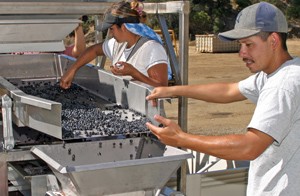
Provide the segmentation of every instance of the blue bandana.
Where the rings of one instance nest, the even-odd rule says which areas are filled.
[[[124,23],[125,27],[131,32],[137,35],[141,35],[140,36],[149,38],[150,40],[154,40],[163,45],[163,43],[161,37],[156,33],[149,27],[146,25],[142,23]],[[172,73],[171,66],[170,68],[170,63],[168,63],[168,78],[169,80],[173,78]]]
[[[137,35],[139,35],[143,37],[146,37],[152,40],[154,40],[160,43],[161,44],[163,44],[161,37],[156,33],[149,27],[146,25],[142,23],[124,23],[125,27],[131,32]]]

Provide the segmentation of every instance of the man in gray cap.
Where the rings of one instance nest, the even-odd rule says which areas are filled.
[[[280,195],[300,195],[300,167],[298,166],[300,158],[300,59],[292,56],[288,53],[286,43],[288,28],[287,22],[282,12],[270,3],[260,2],[244,9],[238,14],[234,29],[219,34],[220,39],[234,41],[238,41],[241,45],[239,55],[253,75],[244,80],[234,83],[224,83],[197,85],[165,87],[159,87],[154,89],[146,100],[152,100],[163,97],[183,96],[215,103],[229,103],[248,99],[257,105],[245,134],[241,134],[218,136],[193,135],[185,132],[174,122],[156,114],[155,119],[164,126],[159,128],[147,122],[148,127],[164,144],[181,147],[212,155],[221,158],[231,160],[250,160],[247,195],[251,196]]]

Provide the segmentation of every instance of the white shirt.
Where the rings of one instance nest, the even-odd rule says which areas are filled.
[[[258,157],[250,163],[248,182],[247,195],[252,196],[267,196],[284,195],[288,196],[299,195],[300,191],[300,103],[300,58],[295,58],[286,62],[272,74],[268,75],[262,72],[256,74],[244,80],[239,82],[239,88],[242,94],[257,105],[250,123],[247,128],[253,128],[265,133],[273,137],[275,141]]]
[[[124,50],[122,54],[118,57],[120,55],[114,55],[114,49],[116,41],[113,37],[112,39],[105,41],[102,46],[104,54],[112,61],[112,65],[119,61],[123,61],[133,65],[136,69],[145,75],[148,76],[147,70],[155,65],[163,63],[168,64],[168,57],[165,50],[161,44],[153,40],[150,40],[145,43],[131,56],[129,60],[127,60],[128,56],[131,52],[133,49],[135,45],[134,45],[130,48]]]

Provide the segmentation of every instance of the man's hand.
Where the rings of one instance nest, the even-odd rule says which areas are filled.
[[[178,147],[180,146],[180,140],[181,142],[183,138],[184,140],[184,134],[185,134],[179,126],[179,125],[172,121],[161,116],[157,115],[155,115],[154,118],[155,120],[163,125],[163,127],[158,127],[148,122],[147,121],[146,126],[150,129],[153,134],[155,134],[160,141],[167,145]]]
[[[157,87],[155,88],[154,88],[150,95],[149,94],[146,98],[146,100],[151,101],[152,101],[152,106],[156,107],[157,105],[157,98],[165,98],[172,97],[171,90],[170,92],[170,87]]]

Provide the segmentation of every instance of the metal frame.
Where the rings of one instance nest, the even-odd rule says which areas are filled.
[[[0,20],[6,19],[10,19],[16,16],[20,18],[26,18],[27,16],[34,17],[46,16],[52,19],[60,19],[62,15],[67,19],[70,18],[76,18],[81,15],[98,15],[105,12],[111,5],[114,0],[108,1],[101,1],[93,0],[86,2],[72,0],[64,1],[54,0],[50,2],[46,0],[34,0],[22,2],[12,0],[7,2],[0,0]],[[144,3],[145,11],[150,14],[157,14],[162,25],[163,32],[165,31],[166,25],[160,14],[171,13],[179,14],[179,54],[178,61],[170,51],[172,67],[175,77],[176,85],[186,85],[188,82],[188,40],[189,12],[190,6],[189,1],[169,1],[171,2],[155,3]],[[0,195],[7,195],[8,191],[7,182],[7,162],[19,160],[31,160],[36,158],[27,150],[23,151],[16,151],[12,152],[8,151],[3,151],[0,157],[0,182]],[[179,123],[183,130],[187,130],[187,98],[179,98],[178,111],[178,115]],[[185,190],[186,162],[181,168],[181,176],[184,183],[181,184],[181,189],[183,193]],[[22,37],[23,32],[17,32]],[[166,35],[167,42],[169,42]]]
[[[111,5],[111,4],[116,1],[86,2],[70,1],[66,2],[0,2],[0,13],[2,17],[5,16],[17,15],[21,16],[32,15],[47,15],[55,18],[61,15],[70,16],[74,17],[80,15],[92,14],[97,15],[105,12]],[[188,82],[188,42],[189,40],[188,33],[190,5],[189,1],[169,1],[171,2],[155,3],[144,3],[144,10],[150,14],[154,14],[179,13],[179,53],[178,62],[179,67],[174,67],[177,85],[186,85]],[[180,125],[185,131],[187,128],[187,100],[183,97],[179,102],[179,113]],[[160,20],[162,23],[162,29],[164,32],[166,26],[160,16]],[[171,53],[171,62],[176,65],[176,60]],[[171,44],[169,39],[167,44]],[[19,35],[23,35],[21,31]]]
[[[246,194],[248,175],[248,168],[242,167],[241,168],[221,170],[206,173],[194,174],[187,175],[187,196],[206,196],[233,195],[245,196]]]
[[[111,6],[112,2],[103,1],[101,2],[80,2],[76,1],[60,2],[41,2],[0,2],[0,13],[2,16],[17,15],[47,15],[53,17],[60,16],[58,15],[75,16],[89,14],[93,14],[97,15],[103,13]],[[189,18],[190,6],[189,1],[169,1],[171,2],[155,3],[144,3],[144,10],[150,14],[154,14],[179,13],[179,52],[178,63],[179,67],[174,67],[173,70],[175,71],[176,81],[176,85],[184,85],[188,83],[188,42],[189,38],[188,35]],[[187,128],[187,100],[183,97],[179,102],[179,113],[180,125],[185,131]],[[176,64],[175,59],[171,53],[171,61]],[[162,24],[163,29],[161,30],[165,31],[165,24]],[[159,20],[163,23],[161,16]],[[167,44],[171,44],[170,39]],[[22,35],[22,32],[19,33]]]

